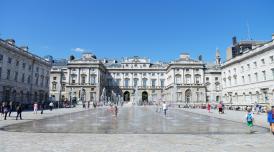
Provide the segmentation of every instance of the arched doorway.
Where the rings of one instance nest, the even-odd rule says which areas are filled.
[[[130,101],[130,95],[129,91],[125,91],[123,95],[124,101]]]
[[[148,102],[148,93],[145,91],[143,91],[142,94],[142,101],[144,102]]]
[[[186,103],[190,103],[192,94],[190,89],[187,89],[185,93],[185,99]]]

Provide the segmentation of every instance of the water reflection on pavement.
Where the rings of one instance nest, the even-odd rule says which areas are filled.
[[[119,112],[117,117],[106,108],[99,108],[81,112],[57,116],[55,117],[18,124],[7,126],[1,129],[6,131],[21,132],[53,133],[82,133],[105,134],[244,134],[249,132],[245,124],[211,117],[187,112],[176,109],[169,109],[165,117],[163,113],[155,112],[155,107],[123,107],[119,108]],[[255,133],[263,133],[267,132],[267,129],[259,127],[254,127]]]

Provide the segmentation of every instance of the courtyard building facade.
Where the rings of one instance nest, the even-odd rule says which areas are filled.
[[[30,104],[34,102],[40,102],[47,101],[49,96],[49,82],[51,65],[50,61],[33,54],[28,51],[28,47],[24,46],[25,47],[19,47],[15,45],[15,41],[12,39],[4,40],[0,39],[0,101],[10,102],[8,101],[16,102],[24,104]]]
[[[233,42],[232,46],[227,49],[227,55],[228,53],[227,61],[222,64],[222,93],[223,99],[225,103],[233,104],[237,104],[248,105],[256,103],[268,103],[274,100],[274,35],[272,35],[272,40],[267,42],[249,41],[245,41],[237,42],[236,38],[233,38]]]
[[[220,71],[216,72],[209,72],[217,70],[211,67],[207,68],[206,64],[200,59],[197,60],[191,59],[187,53],[182,53],[179,58],[169,63],[159,62],[151,63],[149,59],[136,56],[125,58],[121,61],[110,59],[98,59],[93,53],[83,53],[82,57],[76,60],[74,56],[71,56],[69,60],[60,64],[59,59],[55,61],[51,70],[50,85],[50,95],[54,100],[59,101],[69,100],[70,101],[93,101],[97,102],[102,101],[108,101],[115,102],[119,101],[132,102],[136,104],[150,104],[160,100],[164,100],[173,103],[204,103],[208,95],[213,90],[206,88],[208,87],[205,82],[205,75],[212,77],[212,75],[221,75]],[[214,84],[213,80],[209,79],[208,82]],[[209,99],[207,101],[215,101]],[[221,100],[220,95],[218,100]]]

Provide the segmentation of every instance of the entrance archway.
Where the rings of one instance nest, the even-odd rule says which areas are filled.
[[[124,101],[130,101],[130,95],[129,91],[125,91],[123,95]]]
[[[144,102],[148,102],[148,93],[145,91],[143,91],[142,94],[142,101]]]
[[[192,94],[190,89],[187,89],[185,93],[185,99],[186,103],[190,103]]]

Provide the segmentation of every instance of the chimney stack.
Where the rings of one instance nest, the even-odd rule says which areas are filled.
[[[232,39],[232,44],[235,45],[237,44],[237,39],[235,35]]]
[[[272,40],[274,40],[274,32],[272,35]]]
[[[6,42],[11,45],[15,45],[15,40],[13,39],[7,39]]]

